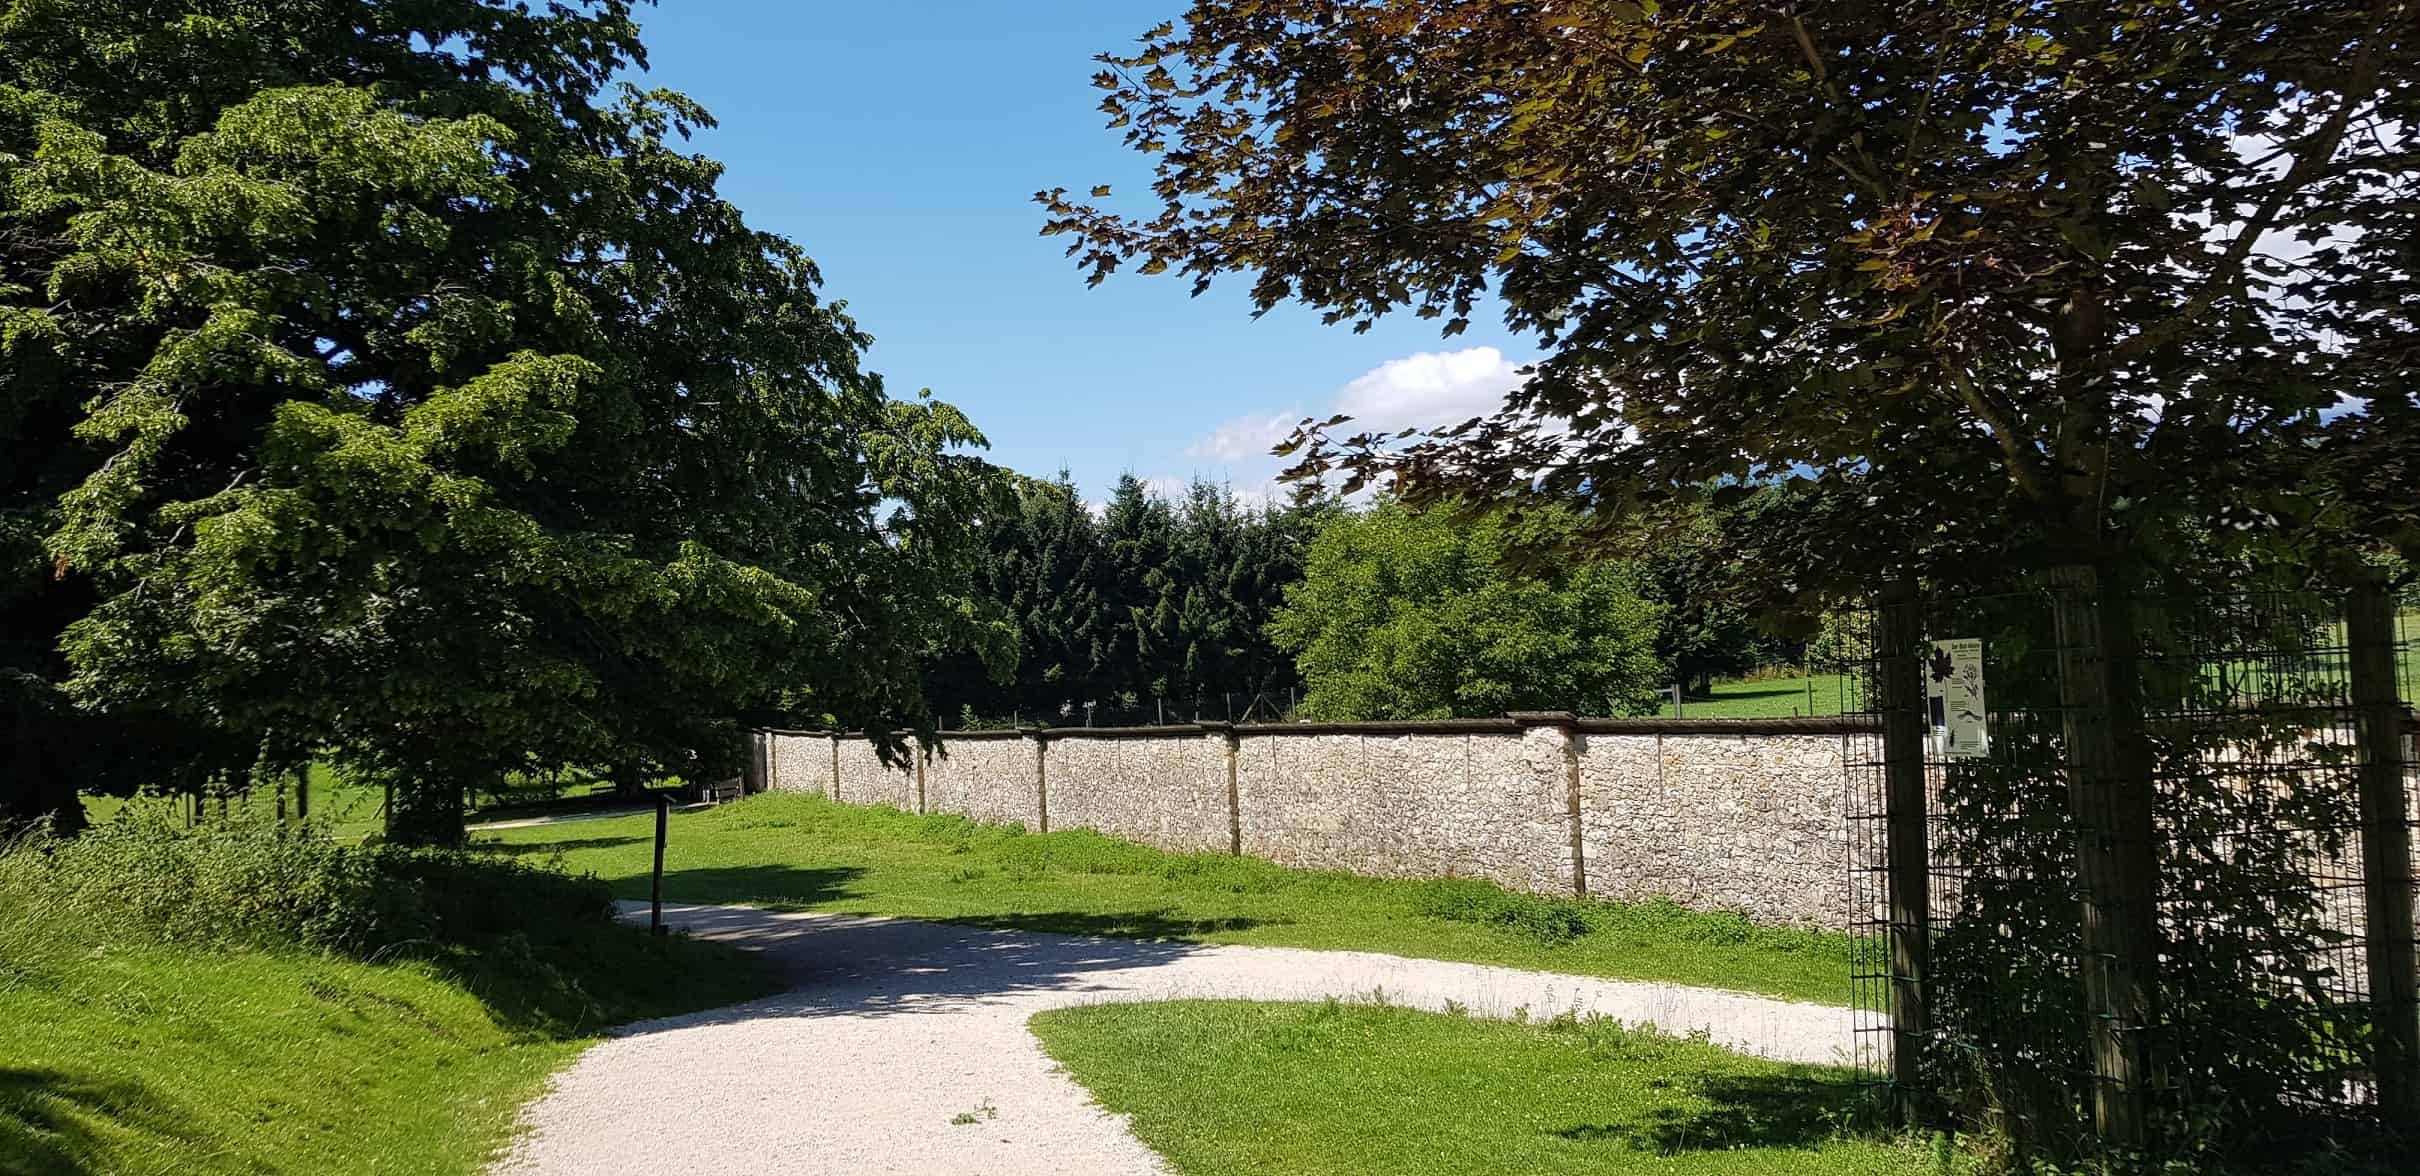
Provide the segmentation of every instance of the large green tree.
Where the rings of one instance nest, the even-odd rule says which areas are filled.
[[[1545,355],[1500,415],[1408,441],[1314,429],[1303,470],[1391,481],[1412,502],[1583,503],[1603,533],[1703,484],[1800,478],[1839,496],[1839,507],[1800,515],[1823,529],[1759,554],[1790,558],[1766,579],[1802,592],[1864,586],[1876,572],[1913,566],[1953,578],[2050,563],[2142,563],[2209,535],[2327,537],[2360,530],[2411,547],[2420,540],[2409,495],[2380,492],[2366,472],[2413,470],[2420,161],[2420,16],[2409,3],[1972,0],[1809,5],[1633,0],[1200,0],[1129,52],[1103,55],[1104,110],[1158,173],[1144,208],[1044,191],[1049,222],[1096,281],[1123,265],[1209,281],[1243,272],[1260,308],[1296,299],[1358,326],[1399,310],[1441,319],[1449,334],[1492,304]]]
[[[315,752],[396,784],[395,831],[417,839],[458,836],[462,787],[515,768],[579,765],[624,776],[730,771],[747,720],[835,721],[879,731],[928,726],[916,664],[937,643],[1004,644],[1006,633],[965,590],[977,524],[996,507],[995,475],[961,451],[982,438],[946,404],[893,400],[858,360],[866,341],[795,244],[750,226],[714,189],[721,167],[680,144],[710,116],[684,96],[616,81],[645,63],[628,0],[537,4],[461,0],[6,0],[0,7],[0,422],[13,456],[3,482],[5,589],[12,681],[43,709],[108,718],[142,716],[238,749],[243,761],[292,762]],[[0,792],[0,816],[65,808],[82,747],[20,722],[18,759],[52,766]]]
[[[1012,678],[996,681],[971,651],[939,659],[928,675],[928,688],[940,713],[980,720],[1083,720],[1089,702],[1095,719],[1125,723],[1244,713],[1258,700],[1285,700],[1297,684],[1293,657],[1273,645],[1266,628],[1286,586],[1299,580],[1311,535],[1333,504],[1247,506],[1225,487],[1197,479],[1172,503],[1132,476],[1121,478],[1097,519],[1063,470],[1055,481],[1021,481],[1019,509],[988,528],[982,588],[1016,623],[1022,657]]]
[[[1270,630],[1280,645],[1297,653],[1307,691],[1300,711],[1308,718],[1338,720],[1419,719],[1500,715],[1511,710],[1567,710],[1596,715],[1647,714],[1657,707],[1663,667],[1655,652],[1662,609],[1641,596],[1639,578],[1627,565],[1596,561],[1525,576],[1506,568],[1506,549],[1521,540],[1538,541],[1501,518],[1466,525],[1443,512],[1419,512],[1392,501],[1329,520],[1312,544],[1305,580],[1291,588]],[[1520,525],[1529,529],[1573,526],[1566,516],[1550,515]]]

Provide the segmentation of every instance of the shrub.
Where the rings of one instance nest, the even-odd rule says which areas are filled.
[[[601,922],[611,911],[610,891],[596,878],[571,878],[555,868],[452,851],[338,843],[317,833],[251,819],[186,828],[158,809],[140,806],[73,839],[36,833],[0,850],[0,901],[56,926],[64,920],[120,940],[200,947],[305,947],[368,957],[411,945],[460,945],[579,922]]]

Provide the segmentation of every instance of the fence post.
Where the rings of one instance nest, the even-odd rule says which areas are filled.
[[[916,752],[915,769],[916,812],[923,815],[927,811],[926,788],[927,768],[931,753],[929,749],[919,745]]]
[[[2067,565],[2050,570],[2063,739],[2066,746],[2081,893],[2082,965],[2094,1076],[2093,1108],[2096,1130],[2105,1144],[2136,1153],[2147,1147],[2146,1088],[2150,1071],[2144,1037],[2153,1023],[2157,945],[2151,782],[2128,772],[2117,732],[2121,700],[2111,623],[2132,623],[2124,609],[2107,610],[2098,571],[2090,565]]]
[[[2360,584],[2349,597],[2346,618],[2351,699],[2355,707],[2355,734],[2359,755],[2359,784],[2369,991],[2377,1022],[2374,1069],[2382,1119],[2414,1129],[2420,1124],[2420,977],[2416,975],[2411,830],[2406,799],[2405,708],[2397,693],[2394,602],[2378,583]]]
[[[1034,741],[1035,763],[1035,775],[1037,795],[1039,833],[1049,833],[1049,817],[1047,771],[1047,741],[1043,736],[1039,727],[1027,730],[1027,737]]]
[[[750,729],[746,736],[748,743],[743,761],[742,788],[743,795],[759,794],[768,790],[770,759],[775,738],[762,730]]]
[[[842,735],[836,732],[831,737],[831,797],[836,802],[842,801],[840,754]]]
[[[1888,995],[1892,1032],[1892,1076],[1898,1113],[1907,1116],[1919,1091],[1922,1048],[1931,1026],[1929,1011],[1930,883],[1929,823],[1924,736],[1924,667],[1917,650],[1923,635],[1916,592],[1908,581],[1894,581],[1885,587],[1879,618],[1877,701],[1883,718],[1886,886],[1892,977]]]

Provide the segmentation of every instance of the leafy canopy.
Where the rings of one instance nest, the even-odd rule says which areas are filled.
[[[1492,297],[1511,328],[1542,340],[1544,359],[1500,414],[1419,438],[1345,437],[1309,421],[1298,475],[1392,480],[1411,503],[1588,504],[1593,529],[1711,482],[1809,481],[1831,499],[1783,517],[1809,529],[1762,551],[1784,590],[1851,585],[1908,563],[1953,575],[2030,563],[2153,558],[2191,534],[2327,537],[2358,529],[2413,549],[2420,520],[2407,486],[2416,461],[2414,229],[2420,214],[2420,22],[2407,0],[2348,5],[2309,0],[1772,4],[1634,0],[1199,0],[1098,74],[1111,126],[1157,163],[1151,205],[1132,215],[1057,188],[1037,196],[1094,282],[1122,266],[1190,275],[1198,292],[1220,274],[1249,273],[1258,307],[1295,299],[1357,326],[1405,309],[1459,331]]]
[[[1419,512],[1388,500],[1365,513],[1342,514],[1325,523],[1311,547],[1304,581],[1291,587],[1270,631],[1280,646],[1296,652],[1307,690],[1299,713],[1315,720],[1366,720],[1496,716],[1512,710],[1575,710],[1595,714],[1650,713],[1657,707],[1663,667],[1655,652],[1662,609],[1642,597],[1636,575],[1625,565],[1599,561],[1528,577],[1505,568],[1505,549],[1517,540],[1538,541],[1548,536],[1516,534],[1513,523],[1494,518],[1465,526],[1444,512]],[[1570,528],[1571,519],[1558,515],[1531,519],[1527,528]]]
[[[99,714],[159,713],[285,763],[321,749],[355,771],[397,781],[405,833],[450,836],[461,784],[513,768],[581,765],[620,773],[729,771],[743,720],[836,721],[875,730],[928,726],[914,665],[928,648],[971,641],[998,652],[1008,635],[965,591],[976,527],[999,498],[992,471],[960,451],[983,440],[961,413],[933,400],[893,401],[858,359],[867,341],[794,243],[753,228],[715,189],[721,165],[680,145],[709,115],[682,95],[613,81],[646,62],[627,0],[533,5],[486,0],[4,0],[0,23],[0,422],[32,462],[5,475],[7,608],[46,606],[73,677],[43,687]]]
[[[980,579],[982,589],[1017,625],[1021,659],[1012,679],[996,680],[971,651],[941,660],[927,676],[936,711],[966,721],[1096,721],[1104,725],[1215,717],[1284,707],[1297,684],[1292,658],[1273,646],[1265,629],[1286,585],[1299,580],[1311,533],[1333,504],[1247,506],[1226,488],[1197,479],[1172,503],[1131,475],[1121,477],[1097,519],[1063,470],[1055,481],[1023,480],[1018,491],[1020,509],[991,527]]]

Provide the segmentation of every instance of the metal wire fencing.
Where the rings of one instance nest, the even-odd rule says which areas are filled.
[[[1852,737],[1848,765],[1860,1064],[1920,1118],[1989,1128],[2018,1154],[2193,1157],[2374,1144],[2408,1102],[2413,1027],[2411,746],[2414,617],[2361,594],[2316,589],[2123,596],[2072,583],[2013,593],[1904,600],[1867,613],[1872,642],[1843,660],[1877,731]],[[1925,702],[1937,640],[1979,638],[1988,697],[1982,748],[1952,749]]]

